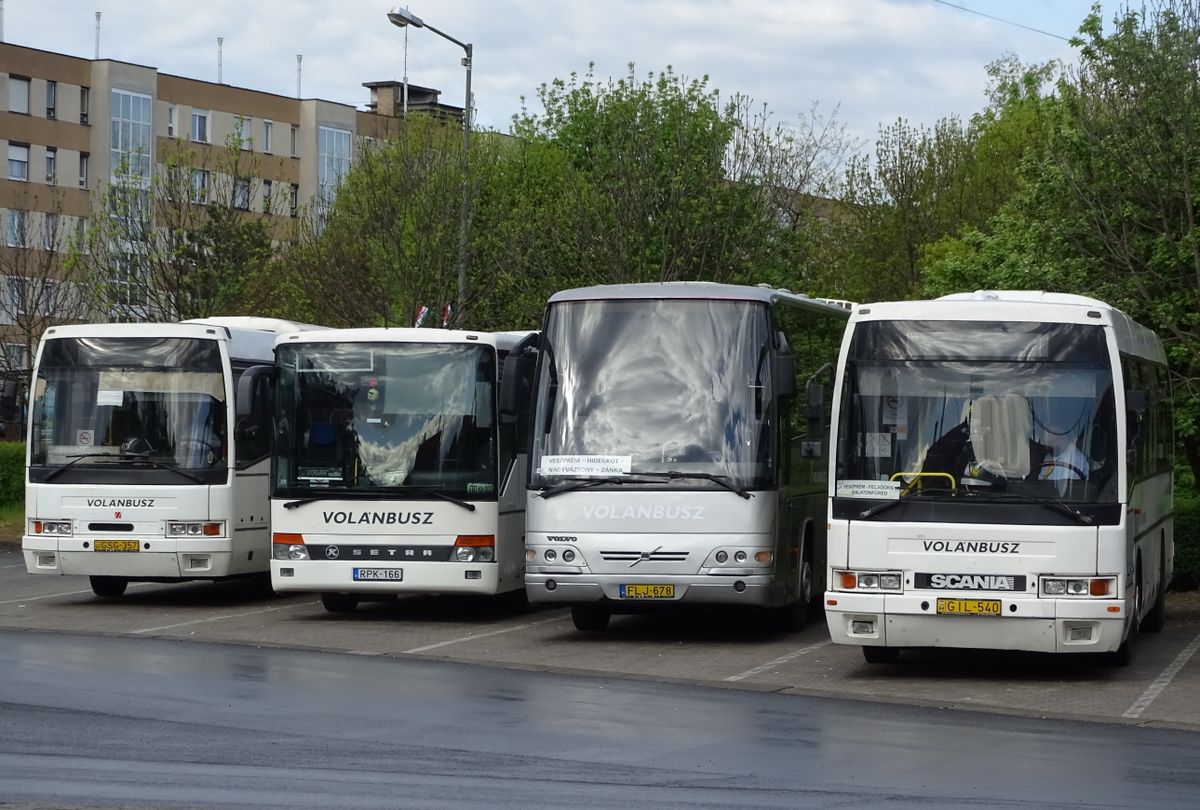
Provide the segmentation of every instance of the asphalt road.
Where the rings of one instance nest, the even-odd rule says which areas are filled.
[[[596,808],[892,807],[897,808],[1027,807],[1193,808],[1200,783],[1200,755],[1194,733],[940,711],[912,707],[501,669],[441,662],[136,638],[0,632],[0,806],[7,808],[153,807],[158,808],[525,808],[574,806]]]
[[[176,639],[266,647],[352,652],[368,656],[482,664],[514,669],[807,696],[820,696],[1041,718],[1079,719],[1200,731],[1200,601],[1196,594],[1171,596],[1168,625],[1162,634],[1140,638],[1133,665],[1119,669],[1087,657],[937,650],[906,652],[898,664],[867,665],[857,648],[832,645],[822,622],[793,635],[770,632],[753,615],[711,611],[675,615],[617,617],[606,634],[577,634],[565,609],[521,612],[489,600],[423,598],[366,603],[351,615],[327,615],[313,594],[271,598],[242,583],[133,584],[124,598],[109,600],[94,597],[85,578],[27,575],[17,550],[0,548],[0,629],[123,637]]]

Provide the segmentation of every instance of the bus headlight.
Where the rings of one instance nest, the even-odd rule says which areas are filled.
[[[1044,596],[1093,597],[1110,597],[1115,595],[1116,589],[1116,576],[1100,576],[1098,577],[1045,577],[1041,579],[1041,591]]]
[[[278,560],[310,560],[302,534],[296,533],[281,533],[277,532],[272,534],[272,558]]]
[[[451,559],[456,561],[469,563],[474,562],[495,562],[495,535],[460,535],[456,538]]]
[[[72,522],[68,520],[64,521],[60,520],[30,520],[30,533],[36,535],[44,535],[69,536],[73,534],[73,529]]]
[[[903,575],[899,572],[862,572],[850,570],[835,570],[833,579],[836,589],[846,591],[852,591],[903,592]]]
[[[199,521],[168,521],[166,525],[166,537],[197,537],[201,536],[212,537],[219,537],[224,535],[224,524],[220,521],[205,522]]]

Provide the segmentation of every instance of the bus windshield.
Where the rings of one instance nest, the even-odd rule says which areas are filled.
[[[37,371],[31,405],[30,479],[38,483],[62,476],[62,483],[130,481],[161,484],[218,483],[227,478],[226,384],[219,343],[211,339],[172,338],[54,338],[45,342]]]
[[[317,343],[280,345],[277,353],[278,379],[276,414],[276,494],[286,498],[349,494],[427,497],[422,491],[434,490],[461,498],[495,500],[497,483],[495,399],[496,367],[495,349],[485,345],[421,343]]]
[[[532,485],[549,488],[571,478],[601,476],[660,487],[713,488],[720,485],[702,476],[715,476],[737,487],[765,489],[774,481],[775,413],[771,370],[773,353],[769,311],[764,303],[733,300],[666,299],[563,301],[549,307],[537,387],[533,434]],[[675,478],[638,478],[638,473],[677,473]]]
[[[1117,498],[1116,416],[1110,355],[1102,326],[1029,322],[881,321],[859,323],[848,350],[837,440],[838,458],[835,497],[896,499],[911,495],[970,495],[993,501],[1051,498],[1080,503],[1114,503]]]

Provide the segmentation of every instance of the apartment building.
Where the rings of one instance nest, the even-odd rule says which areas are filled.
[[[0,386],[30,366],[30,353],[47,324],[76,318],[57,282],[67,245],[81,243],[89,221],[102,206],[106,186],[122,172],[148,178],[172,155],[185,151],[194,162],[190,179],[195,197],[200,202],[219,179],[210,175],[235,137],[255,177],[224,178],[233,185],[235,206],[272,219],[283,234],[289,218],[296,216],[308,205],[330,201],[364,139],[381,139],[402,125],[405,114],[423,113],[461,120],[462,108],[440,104],[437,90],[392,82],[366,82],[370,97],[361,110],[343,103],[290,97],[162,73],[153,67],[105,59],[87,59],[0,42],[0,152],[7,156],[6,170],[0,174]]]

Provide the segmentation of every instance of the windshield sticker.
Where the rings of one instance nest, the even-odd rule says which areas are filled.
[[[571,455],[547,455],[542,458],[542,463],[538,473],[543,475],[582,476],[600,476],[629,475],[631,470],[631,456]]]
[[[297,479],[302,480],[321,482],[331,482],[344,480],[344,476],[341,470],[335,467],[330,468],[322,467],[301,467],[298,472]]]
[[[489,483],[475,483],[469,482],[467,485],[467,493],[491,493],[494,489],[494,485]]]
[[[96,403],[97,407],[104,406],[121,406],[123,403],[123,396],[124,392],[121,390],[109,390],[101,389],[97,391],[97,398]]]
[[[76,434],[76,445],[80,447],[90,447],[94,446],[94,431],[90,430],[78,430]]]
[[[875,458],[890,458],[892,455],[892,442],[890,433],[869,432],[865,434],[865,456]]]
[[[898,500],[900,496],[901,481],[847,480],[838,480],[836,490],[836,497],[887,500]]]

